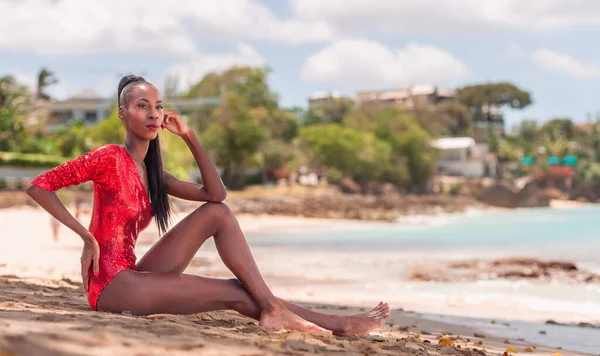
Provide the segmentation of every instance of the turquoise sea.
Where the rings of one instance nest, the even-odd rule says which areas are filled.
[[[560,210],[544,208],[494,212],[471,211],[465,214],[407,217],[399,220],[396,224],[363,226],[338,224],[327,227],[248,235],[252,249],[269,251],[269,255],[259,258],[260,267],[268,273],[270,269],[294,278],[304,278],[308,281],[306,285],[313,295],[325,295],[345,303],[363,304],[385,299],[394,307],[414,310],[439,318],[485,329],[489,332],[516,338],[522,337],[530,341],[595,354],[600,353],[600,329],[544,325],[545,320],[554,319],[566,322],[581,322],[600,323],[600,285],[497,280],[457,283],[415,282],[406,281],[407,270],[421,266],[433,266],[447,260],[488,259],[503,257],[534,257],[574,261],[579,268],[600,273],[600,206],[585,207]],[[491,327],[490,319],[507,321],[511,326],[503,328]],[[542,329],[548,333],[539,334]]]

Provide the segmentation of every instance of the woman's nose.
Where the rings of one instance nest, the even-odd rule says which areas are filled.
[[[154,108],[150,110],[148,115],[149,117],[150,118],[155,120],[159,118],[159,110],[158,110]]]

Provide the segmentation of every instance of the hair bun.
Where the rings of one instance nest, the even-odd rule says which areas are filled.
[[[120,100],[121,94],[123,90],[127,85],[138,82],[146,82],[146,80],[141,76],[131,74],[123,77],[122,78],[119,83],[118,88],[118,93],[117,97],[120,105]]]

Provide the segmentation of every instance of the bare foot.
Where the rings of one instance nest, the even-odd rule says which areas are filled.
[[[387,303],[380,302],[375,308],[368,312],[351,316],[342,317],[342,327],[338,330],[334,330],[334,334],[339,335],[366,335],[371,331],[382,325],[389,316],[390,309]]]
[[[260,318],[259,325],[266,328],[283,328],[311,333],[332,335],[332,331],[322,328],[317,325],[307,321],[301,318],[295,314],[284,308],[280,308],[273,311],[263,313]]]

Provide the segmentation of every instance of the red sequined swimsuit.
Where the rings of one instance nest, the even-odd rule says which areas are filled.
[[[34,179],[31,183],[42,189],[53,191],[69,186],[74,186],[92,180],[94,187],[94,205],[89,229],[100,245],[99,275],[95,276],[91,268],[89,273],[88,301],[93,310],[97,310],[97,301],[102,291],[113,277],[122,270],[136,270],[135,244],[139,233],[147,227],[152,219],[151,204],[133,159],[122,145],[106,144],[91,150],[86,154],[43,173]]]

